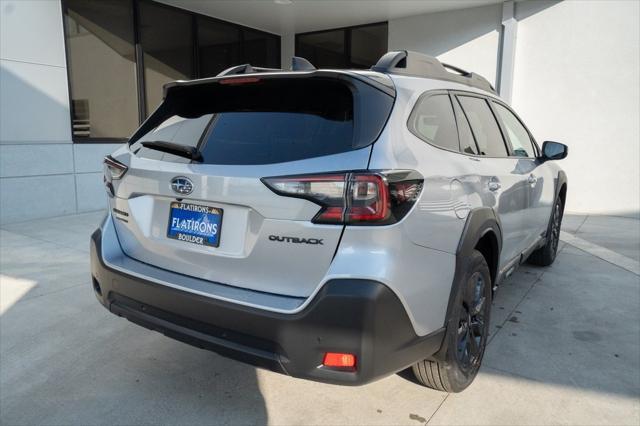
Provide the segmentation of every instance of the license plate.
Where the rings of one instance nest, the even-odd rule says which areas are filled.
[[[169,225],[166,237],[205,246],[218,247],[222,220],[223,210],[218,208],[193,204],[178,202],[172,202],[170,206]]]

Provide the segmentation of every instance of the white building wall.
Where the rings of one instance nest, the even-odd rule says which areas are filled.
[[[118,145],[80,145],[72,143],[61,5],[59,1],[39,0],[3,0],[0,4],[0,224],[100,209],[105,205],[101,179],[101,157],[112,150]]]
[[[640,1],[559,1],[515,2],[517,24],[512,104],[539,141],[556,140],[570,145],[570,156],[561,163],[568,175],[570,188],[566,208],[567,212],[638,216],[640,211],[640,156],[639,109]],[[389,21],[389,50],[408,49],[436,56],[441,60],[479,73],[495,83],[499,65],[502,4],[409,17]]]
[[[516,2],[516,16],[518,23],[513,92],[513,105],[540,142],[547,140],[556,140],[569,145],[569,157],[561,163],[569,177],[567,211],[638,216],[640,211],[640,26],[640,1],[565,1],[560,3]]]
[[[450,11],[420,15],[390,20],[388,28],[389,38],[388,42],[389,50],[410,50],[423,53],[437,57],[440,61],[479,73],[495,85],[497,71],[502,11],[502,4]]]

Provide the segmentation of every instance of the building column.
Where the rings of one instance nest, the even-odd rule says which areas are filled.
[[[502,32],[499,62],[499,73],[498,90],[500,95],[507,103],[511,103],[512,99],[513,80],[516,48],[517,30],[517,21],[515,18],[514,1],[508,1],[503,3],[502,8]]]
[[[290,69],[291,65],[291,59],[295,53],[295,34],[289,32],[281,34],[281,68],[286,70]]]

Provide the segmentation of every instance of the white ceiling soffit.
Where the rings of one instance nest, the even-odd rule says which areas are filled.
[[[155,0],[168,4],[221,19],[277,34],[297,33],[342,27],[383,21],[415,15],[501,3],[503,0]]]

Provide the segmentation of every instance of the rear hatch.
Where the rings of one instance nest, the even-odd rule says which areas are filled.
[[[133,136],[128,148],[115,153],[113,160],[129,167],[121,178],[115,179],[106,171],[113,193],[110,201],[118,237],[124,251],[129,257],[161,268],[206,280],[259,291],[299,297],[309,296],[325,276],[340,239],[344,225],[311,223],[322,207],[306,198],[282,197],[264,183],[262,178],[367,169],[372,144],[380,134],[393,107],[394,95],[392,87],[369,78],[345,72],[316,71],[305,73],[284,73],[256,74],[174,83],[165,88],[165,100]]]

